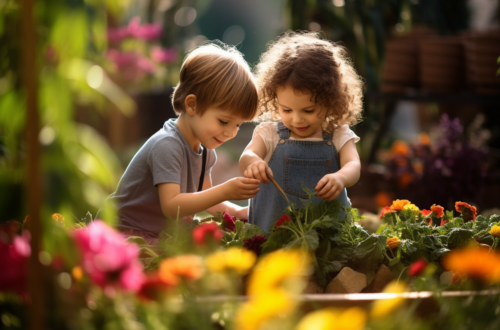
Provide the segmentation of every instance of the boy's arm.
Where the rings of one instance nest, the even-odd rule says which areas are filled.
[[[341,169],[335,173],[325,175],[318,183],[315,189],[318,193],[317,196],[325,199],[332,200],[339,195],[343,188],[353,186],[359,179],[361,166],[359,156],[353,139],[351,139],[342,147],[339,153]]]
[[[211,208],[227,200],[240,200],[252,198],[259,190],[259,181],[255,179],[237,177],[227,181],[225,183],[212,187],[210,178],[210,188],[194,193],[180,193],[180,185],[176,183],[166,183],[158,184],[158,190],[161,207],[163,214],[169,218],[177,218],[178,208],[180,217],[191,215]]]
[[[261,136],[257,134],[254,134],[253,138],[243,152],[240,158],[239,165],[240,171],[245,177],[258,179],[258,180],[267,184],[268,182],[267,173],[270,173],[272,176],[272,171],[264,160],[267,150],[265,143]]]
[[[243,207],[235,204],[228,201],[224,201],[206,209],[205,211],[213,215],[214,215],[218,212],[222,213],[227,210],[231,216],[235,216],[239,219],[246,220],[248,219],[248,207]],[[211,175],[206,175],[203,186],[203,190],[206,190],[212,188],[212,184]]]

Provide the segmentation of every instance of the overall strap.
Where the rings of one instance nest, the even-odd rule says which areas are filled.
[[[198,191],[198,192],[202,190],[204,181],[206,163],[207,155],[207,150],[203,145],[202,156],[202,168],[199,182]]]
[[[288,139],[290,134],[290,132],[288,128],[281,122],[280,121],[277,125],[277,131],[279,134],[280,139]]]
[[[323,140],[326,141],[331,141],[333,136],[333,134],[331,133],[327,133],[323,134]]]

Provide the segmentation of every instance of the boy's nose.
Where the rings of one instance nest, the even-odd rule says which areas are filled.
[[[238,131],[238,127],[234,127],[236,128],[229,128],[225,130],[224,131],[224,135],[225,135],[231,139],[236,136],[236,135]]]

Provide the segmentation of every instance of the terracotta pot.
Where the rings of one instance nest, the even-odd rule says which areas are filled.
[[[419,83],[418,62],[418,41],[422,38],[436,34],[432,30],[416,27],[410,33],[400,36],[396,36],[386,41],[384,64],[382,72],[382,82],[381,91],[387,93],[403,93],[409,89],[413,89],[417,88]]]
[[[497,59],[500,55],[500,30],[493,30],[488,32],[478,33],[470,33],[465,35],[465,49],[467,64],[467,81],[472,88],[479,94],[500,94],[500,78],[496,74],[498,68]]]
[[[419,41],[419,49],[420,81],[423,89],[429,92],[438,93],[457,91],[465,87],[465,67],[463,39],[458,37],[435,37]]]

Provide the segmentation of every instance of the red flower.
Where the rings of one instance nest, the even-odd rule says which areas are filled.
[[[196,245],[203,245],[207,243],[210,237],[214,242],[219,242],[223,236],[223,232],[219,228],[216,222],[212,222],[210,223],[202,224],[198,226],[194,229],[192,233],[194,241]]]
[[[421,211],[422,215],[425,217],[426,217],[432,213],[432,211],[424,209],[424,210]]]
[[[440,218],[444,216],[444,208],[441,206],[435,204],[431,206],[431,211],[435,214],[437,218]]]
[[[275,227],[278,227],[282,225],[287,222],[291,221],[290,215],[289,217],[287,214],[285,214],[281,216],[277,222],[276,221]]]
[[[267,241],[266,237],[263,235],[254,235],[252,238],[244,239],[244,242],[243,247],[256,253],[257,257],[261,253],[262,249],[262,245]]]
[[[462,218],[463,218],[465,222],[472,221],[470,220],[475,221],[477,215],[477,211],[476,207],[470,205],[464,202],[459,201],[455,203],[455,207],[456,211],[462,214]]]
[[[236,231],[235,222],[235,218],[231,216],[228,212],[228,210],[226,210],[223,212],[222,219],[223,220],[222,223],[223,227],[225,230],[234,232]]]
[[[0,272],[0,292],[15,292],[22,296],[24,299],[28,299],[28,292],[27,281],[29,268],[28,261],[31,252],[30,241],[31,237],[29,231],[23,231],[22,235],[18,235],[14,236],[12,242],[7,242],[0,238],[0,265],[2,265],[2,269]]]
[[[409,271],[408,270],[409,275],[413,277],[418,276],[423,273],[423,272],[426,268],[428,264],[428,263],[425,259],[421,258],[414,263],[410,266]]]
[[[162,297],[166,290],[173,286],[173,283],[169,283],[159,278],[158,274],[154,273],[156,274],[148,275],[147,279],[143,282],[141,287],[137,295],[142,299],[148,301],[158,300]]]
[[[387,206],[383,208],[380,215],[380,219],[382,219],[386,213],[390,213],[395,212],[391,207]]]

